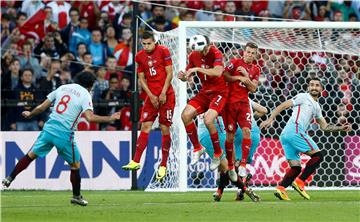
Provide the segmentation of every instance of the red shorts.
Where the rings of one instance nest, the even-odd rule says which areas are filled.
[[[224,124],[227,132],[231,132],[235,133],[237,129],[237,124],[239,124],[240,128],[247,128],[251,129],[251,113],[250,106],[249,102],[238,102],[236,103],[229,103],[225,106],[223,114]]]
[[[220,114],[226,104],[228,92],[227,90],[218,91],[216,92],[208,93],[202,90],[200,90],[200,92],[188,102],[188,105],[190,105],[196,109],[198,115],[199,114],[206,112],[209,108],[210,109],[216,110],[218,114]]]
[[[173,113],[175,105],[175,93],[170,93],[172,94],[168,94],[166,99],[166,103],[162,105],[160,105],[158,109],[155,108],[148,97],[146,99],[144,103],[143,110],[142,110],[140,122],[147,122],[149,121],[154,122],[158,115],[159,113],[159,123],[163,125],[165,125],[169,127],[172,125],[172,121]]]

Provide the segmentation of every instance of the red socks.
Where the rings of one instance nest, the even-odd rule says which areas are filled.
[[[251,139],[246,139],[244,138],[242,142],[242,158],[241,162],[242,164],[246,164],[249,154],[251,143]]]
[[[194,149],[193,151],[195,152],[201,150],[202,147],[201,146],[198,138],[197,129],[195,124],[193,120],[189,125],[185,126],[187,134],[190,139],[190,140],[193,145]]]
[[[216,157],[220,157],[222,153],[222,148],[221,150],[219,139],[217,131],[216,133],[210,135],[213,145],[214,149],[214,156]]]
[[[171,139],[170,135],[163,135],[162,138],[162,157],[161,164],[159,165],[166,167],[169,154],[169,150],[171,145]]]
[[[141,132],[140,135],[137,140],[136,149],[135,154],[133,160],[134,161],[138,163],[139,163],[143,152],[145,149],[148,143],[148,138],[149,134],[144,132]]]

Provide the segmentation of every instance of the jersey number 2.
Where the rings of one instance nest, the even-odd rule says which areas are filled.
[[[72,98],[68,95],[64,95],[60,100],[60,101],[56,107],[56,112],[60,114],[64,113],[68,107],[67,105],[71,99]]]

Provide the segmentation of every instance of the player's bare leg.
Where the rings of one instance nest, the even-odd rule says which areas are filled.
[[[161,124],[160,123],[160,127],[162,132],[162,158],[158,171],[156,175],[156,179],[161,180],[165,177],[167,168],[167,162],[169,154],[169,152],[171,144],[170,130],[168,126]]]
[[[146,147],[148,143],[148,137],[152,127],[153,123],[152,121],[147,121],[149,122],[143,122],[141,125],[141,132],[137,140],[136,146],[136,150],[133,159],[126,165],[122,166],[122,169],[127,170],[136,170],[140,169],[141,165],[140,166],[140,161],[142,154]]]
[[[242,130],[243,137],[242,146],[242,158],[238,169],[238,173],[240,177],[245,178],[247,174],[246,167],[247,160],[249,155],[251,144],[251,133],[249,128],[245,127],[243,127]]]
[[[25,156],[21,158],[9,176],[2,180],[2,185],[7,188],[8,187],[9,187],[12,182],[16,177],[19,173],[26,169],[33,160],[37,158],[36,154],[34,152],[30,151],[25,155]]]
[[[232,132],[226,132],[226,138],[225,145],[226,153],[226,157],[228,161],[228,172],[230,179],[232,182],[236,182],[237,180],[237,176],[234,165],[234,140],[235,134]]]
[[[76,204],[82,206],[87,206],[88,202],[84,199],[83,198],[80,192],[81,188],[81,184],[80,167],[80,162],[77,162],[70,164],[71,169],[70,180],[72,184],[73,197],[72,197],[70,202],[73,204]]]
[[[192,157],[191,164],[192,165],[196,164],[199,160],[201,155],[205,152],[205,150],[201,145],[199,141],[197,132],[197,128],[193,120],[198,114],[196,110],[193,106],[189,105],[187,105],[183,111],[181,115],[182,120],[184,124],[187,134],[194,148]]]
[[[209,132],[212,142],[214,149],[214,156],[212,160],[212,162],[210,166],[210,170],[215,170],[220,164],[220,159],[223,152],[220,146],[219,135],[218,137],[218,132],[214,123],[215,120],[218,115],[217,111],[213,110],[214,109],[210,109],[205,113],[204,118],[204,122]]]

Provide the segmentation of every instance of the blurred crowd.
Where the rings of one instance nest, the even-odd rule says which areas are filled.
[[[2,130],[40,130],[47,118],[47,112],[33,120],[22,119],[20,113],[25,110],[30,110],[50,92],[63,84],[72,83],[80,72],[85,70],[93,73],[98,77],[92,93],[96,112],[103,115],[108,115],[121,110],[121,121],[105,125],[88,124],[83,118],[78,128],[85,130],[131,130],[130,112],[130,101],[132,82],[132,33],[131,29],[133,5],[131,1],[55,1],[25,0],[23,1],[1,1],[1,68]],[[319,21],[360,21],[360,1],[294,1],[290,0],[274,1],[236,1],[216,0],[214,1],[152,1],[157,4],[139,3],[139,14],[144,21],[157,31],[167,31],[177,27],[180,21],[262,21],[278,19],[297,19]],[[258,61],[262,69],[262,77],[260,91],[286,98],[303,87],[307,77],[315,74],[328,79],[325,89],[325,99],[334,99],[330,104],[338,106],[328,108],[335,111],[333,116],[348,120],[359,107],[354,107],[354,98],[360,98],[359,91],[358,75],[360,66],[358,57],[324,54],[320,59],[310,53],[294,53],[283,51],[263,50]],[[141,23],[140,33],[148,27]],[[24,29],[29,23],[34,25]],[[158,4],[162,4],[175,7],[166,7]],[[146,96],[141,92],[141,99]]]

